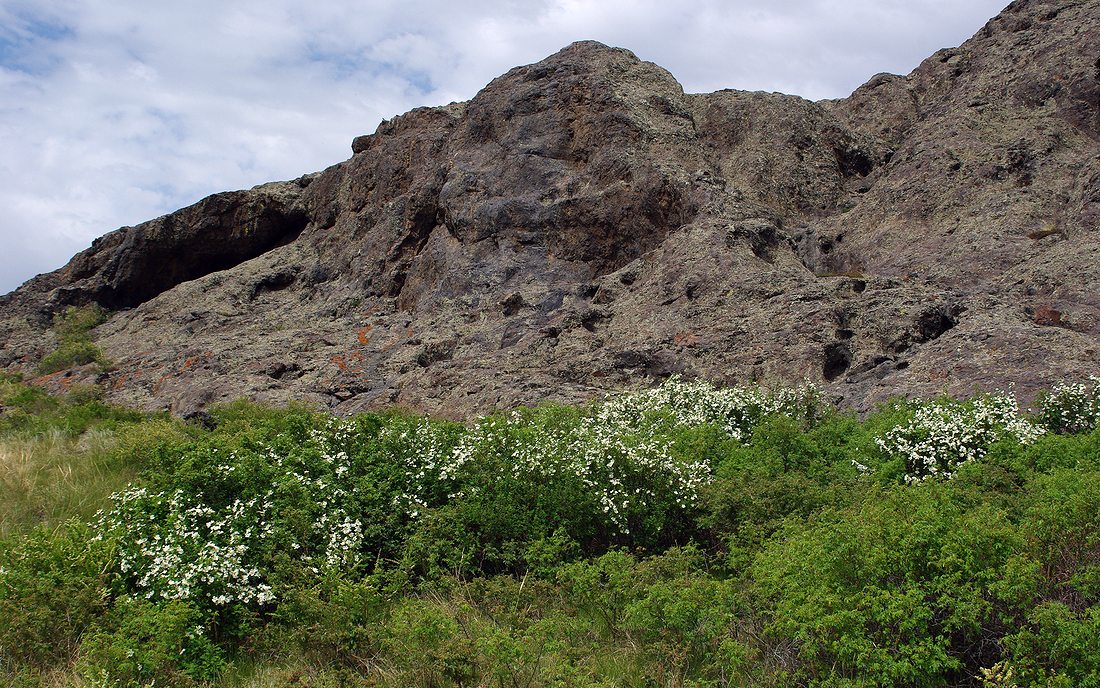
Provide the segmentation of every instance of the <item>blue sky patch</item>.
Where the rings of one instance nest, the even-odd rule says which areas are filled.
[[[45,18],[16,14],[7,26],[0,26],[0,67],[22,72],[37,76],[47,74],[59,64],[61,60],[51,54],[44,44],[52,43],[68,39],[74,36],[74,31],[66,25]]]

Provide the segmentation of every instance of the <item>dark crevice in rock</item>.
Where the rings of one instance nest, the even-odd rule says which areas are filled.
[[[916,341],[922,343],[934,340],[957,325],[959,321],[959,316],[964,310],[961,306],[954,305],[935,308],[924,311],[918,318],[916,322]]]
[[[280,380],[286,377],[299,378],[304,374],[299,365],[295,363],[288,364],[283,362],[277,362],[265,370],[265,374],[273,379]]]
[[[500,302],[501,314],[506,317],[510,317],[519,312],[521,308],[526,305],[521,295],[517,293],[514,293]]]
[[[950,305],[942,305],[926,309],[919,315],[913,323],[912,330],[904,334],[893,341],[886,347],[887,351],[893,354],[900,354],[906,352],[915,344],[920,344],[935,340],[957,325],[961,314],[966,309],[957,303]]]
[[[849,345],[845,342],[834,342],[829,344],[825,347],[822,373],[825,380],[830,381],[834,381],[846,372],[852,364],[852,353]]]
[[[263,294],[269,292],[275,292],[283,290],[289,287],[295,282],[297,275],[294,270],[287,269],[262,276],[252,285],[250,298],[254,299]]]
[[[684,372],[684,367],[678,356],[667,351],[624,350],[615,353],[612,366],[619,370],[630,370],[650,378],[663,379]]]
[[[305,211],[281,198],[254,191],[216,194],[192,206],[138,226],[124,228],[96,240],[91,248],[75,257],[64,270],[73,278],[71,285],[58,290],[55,300],[56,308],[95,302],[111,310],[135,307],[180,284],[231,268],[295,240],[310,222]]]
[[[729,228],[726,237],[726,245],[731,248],[745,242],[756,257],[767,263],[774,263],[776,250],[785,239],[776,223],[766,219],[758,219],[741,222]]]
[[[606,323],[611,317],[608,313],[597,310],[590,310],[582,314],[580,321],[581,326],[586,330],[590,332],[596,332],[604,327]]]
[[[866,151],[856,147],[838,146],[835,150],[838,167],[842,175],[846,177],[866,177],[874,168],[874,161],[871,155]]]

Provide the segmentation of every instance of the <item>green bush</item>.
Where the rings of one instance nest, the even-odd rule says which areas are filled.
[[[93,363],[105,365],[106,361],[99,347],[90,342],[82,341],[75,342],[64,342],[55,350],[43,358],[38,367],[38,373],[44,375],[49,374],[70,368]]]
[[[210,638],[203,613],[195,607],[179,600],[155,603],[127,597],[122,599],[114,608],[106,627],[89,634],[82,645],[79,671],[86,680],[124,688],[141,688],[152,685],[187,685],[193,682],[215,680],[225,667],[224,653]]]
[[[64,311],[54,315],[53,330],[60,341],[78,341],[86,338],[94,328],[106,321],[109,313],[97,304],[93,303],[82,307],[70,306]]]
[[[1096,605],[1075,611],[1069,604],[1057,601],[1048,601],[1039,605],[1028,614],[1027,623],[1022,629],[1004,638],[1007,658],[1002,665],[1018,685],[1057,688],[1097,688],[1100,684],[1100,606]]]
[[[792,649],[796,680],[812,685],[948,685],[992,663],[985,654],[996,647],[998,630],[1005,618],[1004,581],[1025,541],[1004,513],[982,505],[968,510],[956,502],[950,486],[926,485],[867,494],[860,504],[838,510],[828,510],[808,524],[791,523],[781,536],[769,542],[751,567],[751,575],[769,620],[767,630],[777,647],[783,647],[785,638],[797,640]]]
[[[114,582],[109,572],[112,550],[110,544],[97,539],[90,528],[76,521],[56,530],[38,529],[25,536],[0,542],[0,638],[0,671],[10,674],[22,667],[31,667],[42,670],[65,665],[72,660],[85,632],[94,626],[109,609]]]
[[[723,390],[681,381],[579,407],[523,409],[465,425],[392,412],[337,419],[299,407],[275,410],[243,402],[212,409],[200,426],[105,406],[93,389],[56,399],[6,376],[0,380],[0,455],[4,468],[0,557],[0,670],[11,685],[618,686],[1026,686],[1097,685],[1100,593],[1100,430],[1039,432],[1013,405],[1001,401],[892,402],[864,419],[825,409],[806,392]],[[33,531],[32,524],[90,512],[125,481],[132,480],[91,523]],[[931,465],[880,444],[930,450]],[[935,465],[939,480],[915,480],[914,469]]]

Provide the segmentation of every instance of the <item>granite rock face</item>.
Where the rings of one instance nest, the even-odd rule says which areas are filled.
[[[60,308],[96,302],[113,312],[94,336],[116,368],[105,374],[85,367],[39,379],[50,387],[94,380],[116,401],[188,414],[242,396],[277,403],[297,398],[345,413],[394,404],[457,417],[520,404],[579,400],[675,374],[732,384],[752,380],[816,381],[853,408],[864,409],[892,395],[965,394],[1012,384],[1025,395],[1053,380],[1097,372],[1100,357],[1100,0],[1015,2],[962,46],[932,55],[907,77],[878,74],[845,100],[816,102],[786,95],[732,91],[687,95],[670,73],[623,50],[585,41],[497,78],[467,103],[414,110],[353,141],[351,159],[298,180],[216,195],[157,220],[107,234],[59,271],[38,277],[0,300],[0,366],[28,373],[55,344],[47,326]]]

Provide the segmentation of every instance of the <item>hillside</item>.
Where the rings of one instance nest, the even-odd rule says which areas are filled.
[[[354,140],[351,159],[298,179],[215,195],[161,218],[106,234],[59,271],[37,277],[0,300],[0,368],[31,375],[58,344],[53,318],[70,306],[100,305],[109,315],[91,334],[110,366],[90,364],[49,373],[37,381],[53,389],[96,381],[112,401],[191,416],[214,402],[246,397],[272,404],[301,399],[345,414],[395,404],[453,417],[548,400],[572,403],[652,378],[676,375],[727,384],[752,380],[816,381],[848,407],[864,410],[892,395],[966,394],[1013,384],[1025,397],[1054,379],[1083,377],[1100,364],[1100,0],[1015,2],[962,46],[937,52],[907,76],[876,75],[845,100],[814,102],[792,96],[734,91],[687,95],[670,73],[623,50],[585,41],[494,80],[468,102],[413,110]]]

